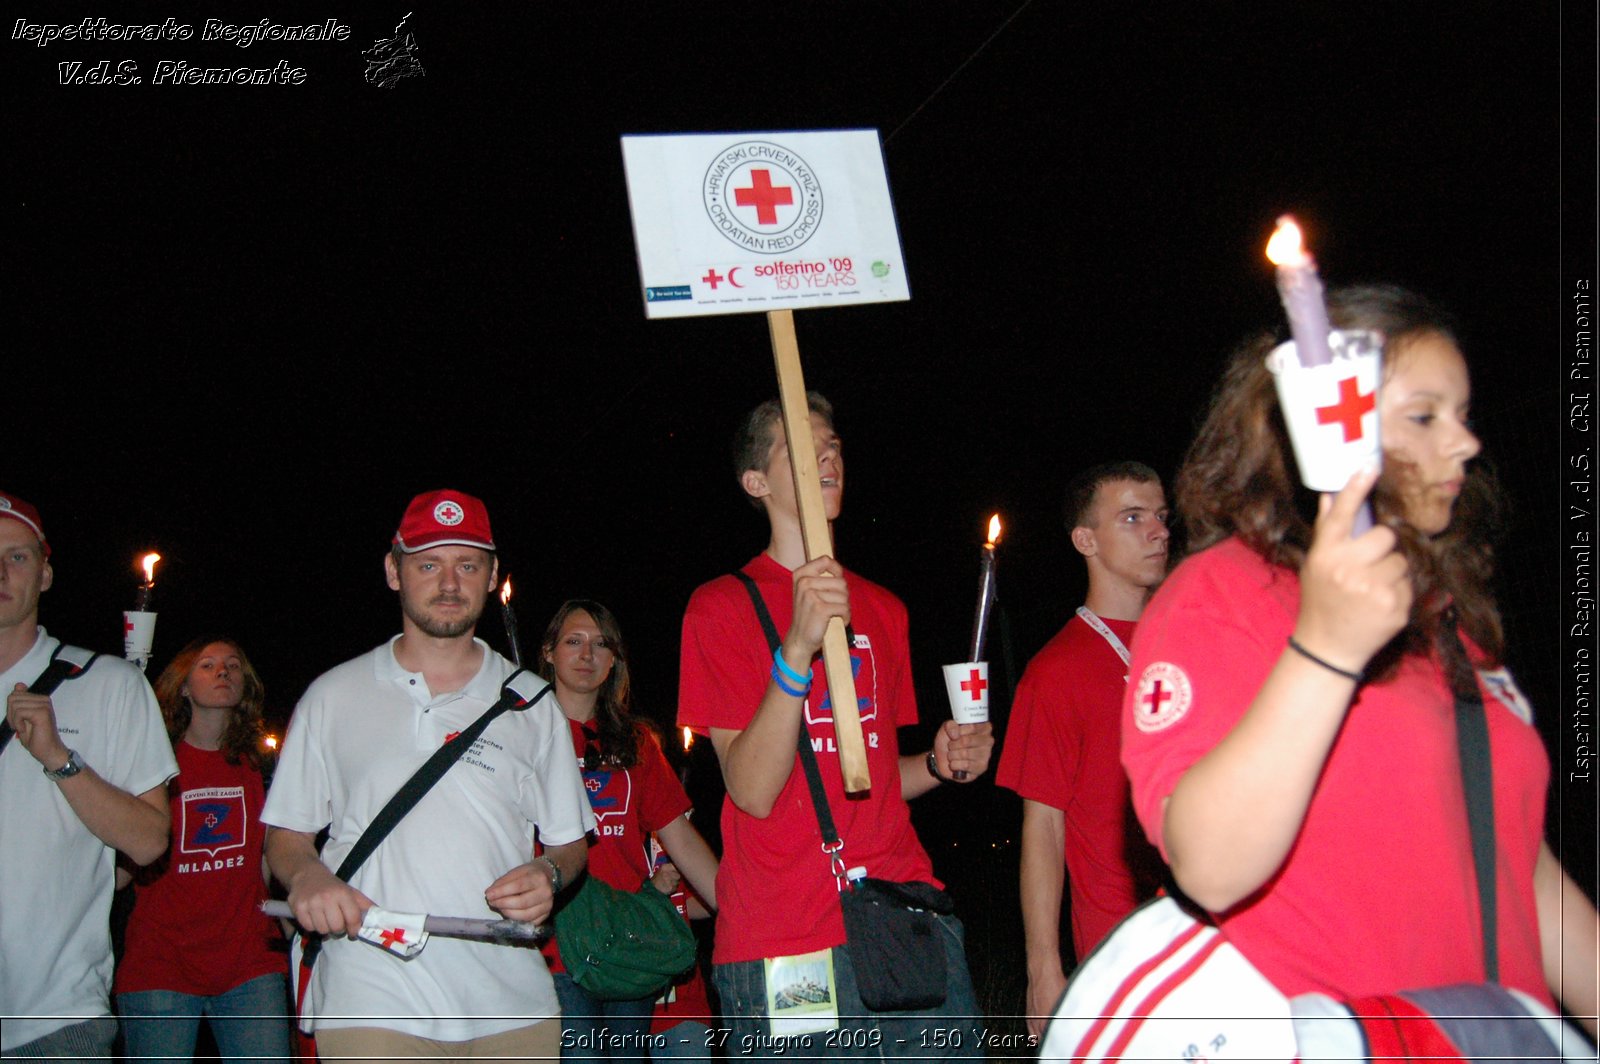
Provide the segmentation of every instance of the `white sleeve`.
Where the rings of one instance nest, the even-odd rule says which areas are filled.
[[[322,723],[326,716],[326,707],[315,682],[297,706],[290,720],[261,818],[266,824],[294,831],[317,833],[332,822],[331,784],[325,759],[326,748]]]
[[[596,823],[573,752],[567,723],[554,705],[553,699],[547,698],[524,711],[544,713],[548,718],[539,729],[541,748],[533,759],[534,775],[523,788],[522,811],[539,829],[539,839],[543,845],[561,845],[579,840],[595,828]]]
[[[94,764],[95,771],[117,788],[137,796],[163,784],[178,774],[177,765],[158,704],[148,681],[136,667],[120,659],[104,657],[97,659],[93,669],[106,671],[102,689],[111,748],[115,752],[106,765]]]

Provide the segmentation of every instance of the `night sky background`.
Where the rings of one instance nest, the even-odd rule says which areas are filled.
[[[1171,476],[1228,349],[1282,319],[1263,246],[1278,213],[1298,214],[1330,284],[1379,279],[1417,287],[1462,315],[1480,436],[1514,497],[1501,578],[1513,667],[1556,743],[1561,708],[1558,527],[1563,330],[1571,275],[1593,276],[1594,12],[1547,3],[1072,4],[1032,2],[731,4],[199,4],[14,4],[12,19],[178,21],[198,30],[186,43],[6,42],[5,348],[0,486],[40,505],[56,555],[42,620],[63,638],[115,651],[141,551],[159,549],[155,674],[175,649],[202,631],[232,632],[255,660],[281,718],[313,676],[398,630],[380,562],[404,505],[415,492],[450,485],[487,499],[528,645],[565,597],[601,598],[623,621],[642,711],[671,726],[681,611],[692,588],[757,553],[767,533],[732,479],[727,444],[737,417],[776,390],[765,324],[759,316],[645,321],[617,138],[624,134],[873,127],[881,131],[913,300],[796,315],[808,382],[834,400],[850,473],[837,553],[908,602],[923,715],[943,716],[937,664],[965,657],[984,521],[1000,510],[1002,627],[990,646],[1001,688],[1081,601],[1084,576],[1058,519],[1063,483],[1082,465],[1138,457]],[[985,781],[918,802],[918,826],[957,893],[997,1010],[1021,1005],[1014,798]],[[1594,786],[1552,790],[1552,835],[1593,894]],[[349,41],[237,45],[198,39],[206,18],[292,24],[341,20]],[[304,67],[300,86],[153,86],[160,59],[200,66]],[[362,53],[410,11],[424,74],[383,89],[365,82]],[[137,61],[140,86],[57,85],[58,62]],[[691,783],[702,802],[717,773],[703,748]],[[500,623],[487,616],[479,632],[499,646]]]

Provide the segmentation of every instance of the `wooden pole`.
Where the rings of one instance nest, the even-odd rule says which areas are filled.
[[[833,544],[825,511],[811,428],[810,412],[791,310],[767,311],[791,467],[794,476],[801,529],[807,560],[832,554]],[[835,616],[826,629],[822,651],[832,707],[837,745],[846,792],[865,792],[871,787],[846,631],[843,621]]]

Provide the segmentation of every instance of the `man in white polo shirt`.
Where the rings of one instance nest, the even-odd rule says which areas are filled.
[[[6,1057],[90,1060],[109,1056],[116,1031],[108,998],[113,962],[108,920],[113,889],[115,852],[119,850],[143,866],[164,853],[169,837],[166,783],[178,771],[154,695],[140,671],[118,658],[101,658],[48,694],[29,692],[62,645],[38,625],[38,601],[54,580],[49,547],[37,509],[12,495],[0,492],[0,692],[6,697],[5,741],[0,754],[0,1002],[0,1044]]]
[[[271,872],[289,888],[289,902],[301,927],[328,936],[314,970],[302,1022],[316,1033],[324,1057],[508,1056],[555,1057],[559,1047],[559,1011],[550,977],[538,950],[436,936],[409,960],[351,937],[373,904],[395,912],[545,921],[556,894],[585,868],[586,832],[594,827],[564,721],[550,698],[501,715],[396,826],[346,884],[333,873],[377,813],[435,750],[470,725],[499,698],[502,683],[516,668],[473,634],[496,578],[495,546],[484,504],[466,493],[438,490],[417,496],[406,510],[385,563],[389,586],[400,594],[402,634],[314,680],[295,710],[263,816]],[[319,857],[313,840],[324,826],[331,836]],[[532,856],[536,830],[545,853]]]

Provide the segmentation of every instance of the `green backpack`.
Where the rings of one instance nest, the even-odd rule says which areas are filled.
[[[557,941],[566,971],[580,987],[602,1000],[633,1000],[657,994],[696,962],[697,944],[692,929],[668,897],[647,882],[634,894],[617,890],[590,874],[579,889],[555,915]]]

